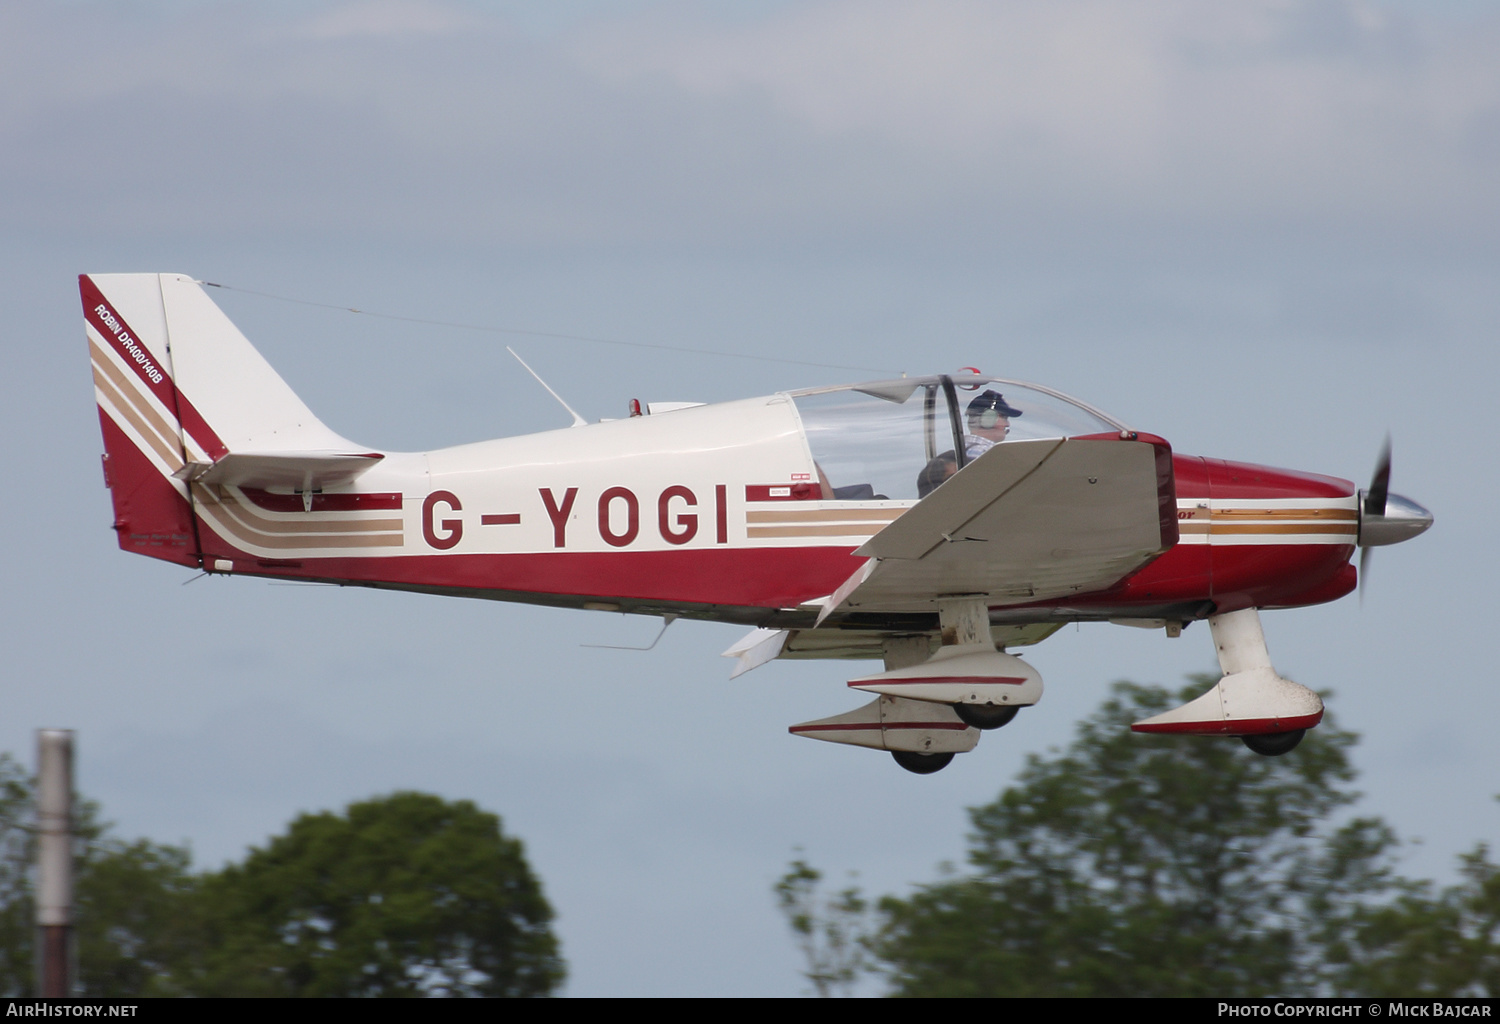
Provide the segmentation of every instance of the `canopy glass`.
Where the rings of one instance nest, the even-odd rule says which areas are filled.
[[[1077,436],[1125,430],[1124,424],[1062,393],[1033,384],[982,375],[954,375],[903,379],[789,393],[796,405],[826,500],[874,501],[919,499],[994,444],[1008,441]]]

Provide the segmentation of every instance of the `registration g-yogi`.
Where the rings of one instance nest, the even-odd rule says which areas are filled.
[[[1427,510],[1388,491],[1388,449],[1367,490],[1333,477],[1174,453],[1168,443],[1050,388],[970,372],[793,391],[713,405],[658,407],[621,419],[419,453],[370,450],[331,431],[311,412],[191,278],[173,274],[82,275],[80,287],[118,540],[122,549],[217,574],[284,578],[742,624],[751,631],[729,650],[737,675],[775,658],[880,659],[883,669],[848,681],[873,699],[842,716],[790,726],[793,734],[887,751],[907,770],[935,772],[1043,696],[1039,672],[1008,650],[1039,642],[1069,622],[1105,620],[1178,632],[1190,621],[1207,619],[1224,677],[1198,699],[1132,726],[1139,731],[1237,736],[1259,754],[1287,753],[1324,715],[1319,695],[1273,670],[1257,609],[1306,606],[1347,596],[1358,584],[1353,551],[1410,539],[1432,524]]]

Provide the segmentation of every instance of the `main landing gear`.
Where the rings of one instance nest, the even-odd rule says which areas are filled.
[[[984,731],[998,729],[1012,721],[1020,709],[1017,705],[973,704],[958,703],[952,706],[955,713],[966,725]]]
[[[973,595],[938,600],[942,645],[934,652],[929,635],[891,636],[882,641],[884,671],[850,680],[849,687],[876,695],[870,703],[847,713],[791,726],[794,735],[888,751],[903,769],[923,776],[943,770],[955,755],[974,749],[982,732],[997,729],[1013,721],[1019,709],[1038,703],[1044,687],[1039,673],[1024,661],[997,649],[984,599]]]
[[[932,774],[945,768],[954,758],[954,753],[950,752],[928,754],[905,751],[892,751],[892,755],[898,765],[910,772],[923,775]]]
[[[1021,709],[1018,705],[966,704],[960,703],[951,705],[953,711],[964,724],[983,731],[998,729],[1012,721]],[[905,770],[921,775],[931,774],[943,769],[953,760],[954,752],[922,753],[906,751],[892,751],[893,759]]]

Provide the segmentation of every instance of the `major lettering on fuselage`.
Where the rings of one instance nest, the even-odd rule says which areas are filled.
[[[1235,691],[1240,709],[1139,725],[1144,730],[1239,734],[1259,750],[1315,724],[1322,708],[1269,669],[1255,609],[1313,604],[1345,596],[1357,583],[1350,557],[1364,528],[1410,535],[1431,521],[1415,504],[1387,516],[1382,483],[1379,518],[1350,481],[1173,453],[1167,443],[1047,387],[970,373],[794,391],[420,453],[372,452],[332,432],[310,412],[192,280],[178,275],[99,275],[80,279],[119,542],[122,548],[214,572],[318,580],[425,592],[735,622],[755,629],[730,651],[743,671],[776,657],[880,657],[887,672],[850,682],[878,696],[851,715],[792,727],[797,733],[893,751],[906,768],[928,772],[977,742],[978,732],[1040,699],[1041,680],[1024,674],[1004,648],[1037,642],[1068,621],[1109,619],[1175,631],[1200,618],[1253,653],[1243,665],[1227,663],[1216,701]],[[1275,681],[1247,682],[1263,667]]]

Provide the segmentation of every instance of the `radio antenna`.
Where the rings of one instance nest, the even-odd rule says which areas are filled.
[[[580,427],[588,425],[587,421],[562,399],[560,395],[554,390],[516,353],[514,349],[507,345],[507,350],[548,393],[561,404],[566,411],[570,414],[573,420],[572,427]]]

